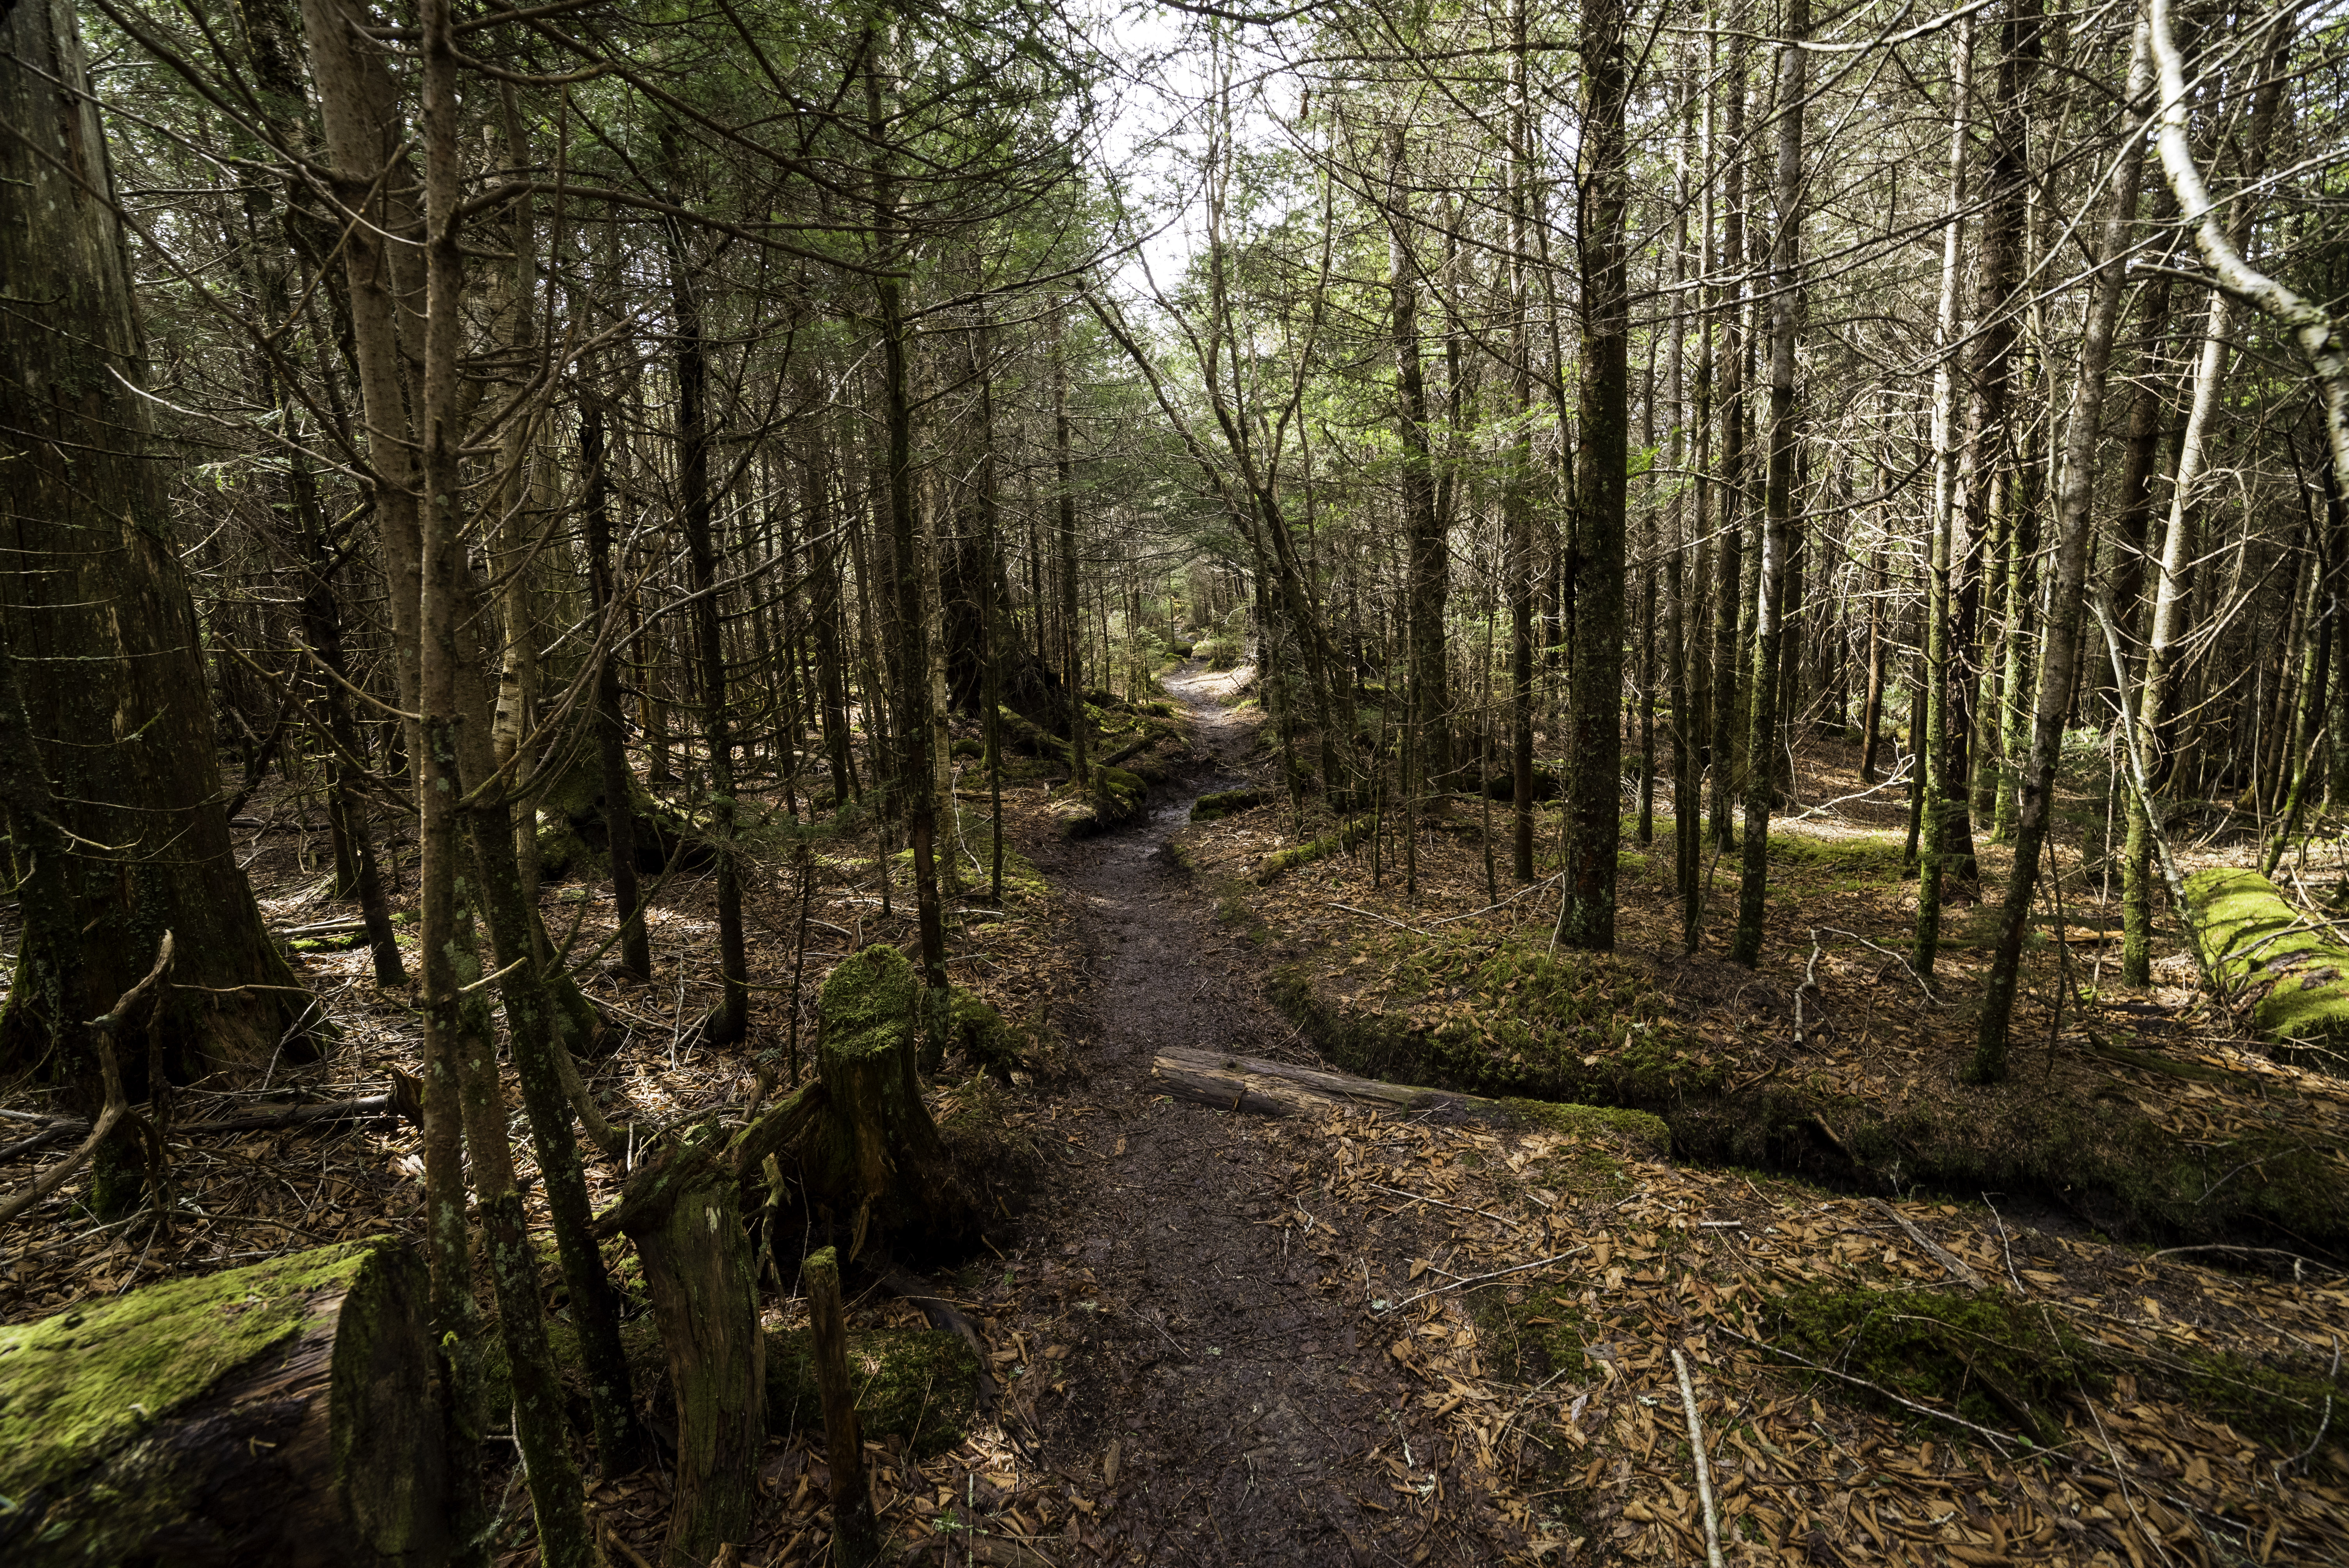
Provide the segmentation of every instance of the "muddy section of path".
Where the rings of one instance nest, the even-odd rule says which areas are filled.
[[[1433,1524],[1394,1509],[1395,1461],[1410,1452],[1413,1480],[1433,1482],[1436,1438],[1354,1286],[1325,1289],[1328,1269],[1302,1242],[1278,1160],[1256,1119],[1168,1100],[1153,1088],[1152,1054],[1168,1047],[1298,1052],[1295,1036],[1258,992],[1257,966],[1238,938],[1217,930],[1206,893],[1174,863],[1165,846],[1202,789],[1230,782],[1254,727],[1211,698],[1226,683],[1191,667],[1166,681],[1220,771],[1164,793],[1147,822],[1046,856],[1045,868],[1075,909],[1092,960],[1087,1081],[1061,1104],[1078,1146],[1031,1249],[1050,1238],[1042,1284],[1061,1284],[1071,1354],[1052,1371],[1062,1391],[1035,1405],[1048,1463],[1107,1481],[1101,1529],[1113,1562],[1135,1563],[1417,1563],[1491,1562],[1499,1555],[1476,1522],[1451,1513]],[[1409,1232],[1390,1230],[1383,1246],[1408,1246]]]

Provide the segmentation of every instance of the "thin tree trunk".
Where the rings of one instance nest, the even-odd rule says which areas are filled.
[[[1795,397],[1795,360],[1801,297],[1801,206],[1803,192],[1803,114],[1807,54],[1800,46],[1809,29],[1808,0],[1787,0],[1779,64],[1776,184],[1777,225],[1771,253],[1770,418],[1761,557],[1757,567],[1756,632],[1752,682],[1739,920],[1729,957],[1750,967],[1758,962],[1764,929],[1767,871],[1768,820],[1775,770],[1767,760],[1775,735],[1776,665],[1781,654],[1785,560],[1787,535],[1795,503],[1798,421]]]
[[[1971,113],[1972,21],[1961,20],[1952,41],[1951,133],[1949,142],[1947,216],[1937,312],[1934,397],[1931,418],[1934,465],[1932,530],[1928,574],[1923,730],[1916,745],[1923,766],[1924,798],[1917,910],[1909,965],[1922,976],[1931,975],[1940,943],[1943,861],[1951,841],[1952,799],[1959,791],[1951,776],[1952,575],[1959,566],[1954,538],[1958,467],[1958,305],[1964,226],[1968,209],[1967,173]]]
[[[1408,544],[1408,633],[1411,693],[1428,779],[1434,789],[1446,788],[1453,770],[1445,617],[1450,567],[1445,526],[1438,509],[1418,325],[1418,270],[1413,259],[1403,129],[1397,124],[1387,130],[1387,221],[1389,225],[1391,328],[1398,377],[1397,434],[1404,449],[1401,484]]]
[[[2148,779],[2159,779],[2164,770],[2159,748],[2167,716],[2172,707],[2173,658],[2190,624],[2188,573],[2194,552],[2194,508],[2205,469],[2208,439],[2226,377],[2237,309],[2232,294],[2213,289],[2193,377],[2153,583],[2135,731],[2141,770]],[[2123,865],[2122,983],[2140,986],[2150,984],[2154,839],[2146,801],[2134,790],[2127,796]],[[2245,177],[2255,181],[2263,165],[2265,143],[2281,102],[2281,73],[2271,70],[2258,91],[2245,142]],[[2259,211],[2257,198],[2247,195],[2235,205],[2223,242],[2237,255],[2247,244]]]
[[[927,987],[943,997],[947,983],[940,884],[936,861],[936,794],[932,777],[929,655],[920,529],[914,497],[913,418],[907,338],[897,268],[905,242],[898,225],[895,179],[890,167],[884,75],[894,71],[884,39],[876,37],[867,44],[864,72],[867,129],[873,148],[874,246],[881,269],[873,278],[882,344],[885,467],[882,486],[890,529],[898,625],[897,683],[902,702],[901,797],[912,856],[922,971]]]
[[[2023,947],[2045,842],[2064,718],[2071,706],[2080,646],[2080,623],[2071,610],[2081,603],[2086,574],[2098,428],[2125,274],[2123,264],[2137,205],[2143,162],[2143,141],[2127,136],[2108,183],[2107,206],[2095,250],[2096,266],[2071,403],[2057,500],[2054,575],[2035,705],[2031,755],[2020,789],[2013,869],[1982,1006],[1970,1078],[1982,1084],[2002,1081],[2006,1075],[2008,1037]],[[2141,19],[2136,30],[2125,113],[2134,118],[2153,84],[2147,25]]]

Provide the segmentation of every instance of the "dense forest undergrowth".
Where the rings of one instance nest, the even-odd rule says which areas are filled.
[[[1557,907],[1537,892],[1489,907],[1482,805],[1461,799],[1407,847],[1391,831],[1298,863],[1300,831],[1238,676],[1188,666],[1174,683],[1206,738],[1150,705],[1103,708],[1099,739],[1148,738],[1132,759],[1160,782],[1122,822],[1072,821],[1064,768],[1008,766],[1004,904],[962,903],[955,980],[998,1024],[965,1034],[926,1099],[962,1168],[988,1173],[981,1250],[943,1262],[938,1286],[976,1325],[977,1346],[936,1327],[877,1271],[850,1305],[848,1340],[885,1531],[980,1563],[1154,1560],[1158,1555],[1686,1561],[1712,1514],[1728,1560],[1959,1561],[2326,1561],[2349,1549],[2349,1470],[2331,1410],[2344,1291],[2333,1216],[2349,1082],[2271,1060],[2188,983],[2133,994],[2098,984],[2093,880],[2068,857],[2070,941],[2033,952],[2027,995],[2081,967],[2063,1017],[2029,1000],[2021,1016],[2047,1052],[1995,1091],[1962,1085],[1965,938],[1927,996],[1893,948],[1905,923],[1898,807],[1838,807],[1775,843],[1775,941],[1754,970],[1679,954],[1673,899],[1626,850],[1625,937],[1611,958],[1547,951]],[[322,820],[296,799],[264,797],[239,822],[250,875],[343,1037],[235,1095],[189,1092],[171,1107],[169,1216],[76,1225],[81,1182],[51,1198],[54,1239],[11,1255],[1,1309],[10,1322],[119,1310],[136,1288],[363,1237],[422,1235],[418,1134],[392,1119],[203,1131],[206,1123],[353,1099],[419,1065],[405,996],[381,988],[318,880]],[[663,1125],[750,1122],[823,1029],[821,977],[871,942],[905,941],[914,917],[871,831],[752,876],[754,984],[802,980],[738,1048],[696,1043],[693,1026],[717,995],[705,867],[655,899],[650,985],[591,971],[588,992],[622,1031],[586,1078],[605,1111],[649,1143]],[[833,1529],[799,1253],[768,1221],[761,1258],[770,1430],[748,1563],[823,1562]],[[1470,1110],[1404,1116],[1324,1101],[1275,1120],[1167,1099],[1149,1058],[1179,1014],[1214,1050],[1473,1091]],[[657,1557],[672,1498],[659,1462],[590,1487],[595,1527],[616,1558]],[[640,1274],[613,1250],[649,1425],[669,1444],[678,1416]],[[550,925],[588,950],[615,922],[592,848],[543,894]],[[502,1559],[532,1559],[531,1520],[494,1444],[487,1454]],[[1700,1507],[1673,1353],[1693,1379],[1713,1501]],[[1283,1364],[1326,1356],[1336,1396],[1295,1410]],[[1294,1467],[1320,1495],[1268,1515],[1259,1469]],[[1832,799],[1850,758],[1830,742],[1798,759],[1806,787]],[[1245,1266],[1277,1274],[1297,1300],[1219,1301]],[[589,1164],[598,1207],[621,1195],[626,1157]],[[575,1367],[564,1290],[549,1274],[554,1346]],[[1178,1257],[1133,1258],[1141,1230],[1164,1231]],[[490,1367],[485,1422],[512,1398]],[[964,823],[985,864],[984,813]]]

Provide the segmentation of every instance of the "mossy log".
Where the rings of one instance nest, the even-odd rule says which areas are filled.
[[[954,1162],[921,1096],[916,1068],[917,1022],[928,998],[912,965],[895,948],[875,944],[841,964],[827,979],[820,995],[819,1074],[824,1098],[800,1153],[803,1187],[811,1201],[830,1207],[838,1222],[892,1234],[925,1249],[955,1249],[968,1241],[977,1223],[978,1206]]]
[[[2252,1028],[2273,1044],[2278,1058],[2310,1065],[2339,1066],[2349,1050],[2349,951],[2326,924],[2305,915],[2286,900],[2266,877],[2245,868],[2212,868],[2185,878],[2186,921],[2207,973],[2215,977],[2231,1001],[2247,1007]]]
[[[1612,1138],[1658,1160],[1671,1157],[1671,1130],[1659,1117],[1635,1110],[1512,1098],[1501,1099],[1387,1081],[1233,1054],[1176,1047],[1158,1052],[1153,1061],[1153,1078],[1170,1096],[1222,1109],[1278,1117],[1322,1114],[1336,1105],[1433,1117],[1449,1121],[1477,1119],[1513,1124],[1537,1124],[1579,1138]]]
[[[1499,1113],[1499,1102],[1475,1096],[1396,1084],[1232,1054],[1177,1047],[1160,1051],[1154,1057],[1153,1077],[1172,1096],[1220,1109],[1275,1116],[1319,1112],[1338,1104],[1415,1113],[1437,1109],[1460,1114]]]
[[[448,1558],[445,1449],[426,1314],[426,1271],[407,1246],[391,1241],[342,1243],[198,1279],[171,1281],[0,1332],[0,1560],[20,1568],[92,1563],[427,1565]]]
[[[1260,788],[1240,788],[1233,789],[1202,794],[1194,803],[1190,815],[1194,821],[1213,820],[1268,803],[1278,798],[1273,789]]]
[[[1260,885],[1268,885],[1285,872],[1350,849],[1368,838],[1376,823],[1376,818],[1365,814],[1344,822],[1330,832],[1295,846],[1267,854],[1258,864],[1253,879]]]

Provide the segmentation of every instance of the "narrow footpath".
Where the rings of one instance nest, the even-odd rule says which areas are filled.
[[[1112,1561],[1137,1563],[1408,1563],[1490,1562],[1499,1555],[1475,1523],[1452,1512],[1432,1523],[1393,1506],[1394,1455],[1436,1465],[1433,1432],[1363,1310],[1361,1284],[1325,1288],[1331,1266],[1299,1239],[1303,1227],[1259,1119],[1168,1099],[1152,1087],[1153,1052],[1174,1047],[1300,1054],[1294,1034],[1260,994],[1260,960],[1215,924],[1210,900],[1167,851],[1202,790],[1229,785],[1253,728],[1209,695],[1225,683],[1192,666],[1164,684],[1189,708],[1196,737],[1226,773],[1172,790],[1145,823],[1065,848],[1043,863],[1076,911],[1094,974],[1082,1043],[1091,1076],[1069,1100],[1085,1150],[1061,1176],[1045,1224],[1057,1253],[1045,1270],[1097,1305],[1079,1305],[1064,1397],[1040,1401],[1036,1417],[1050,1464],[1106,1480],[1101,1531],[1112,1543]],[[1407,1249],[1413,1233],[1391,1221],[1381,1248]]]

